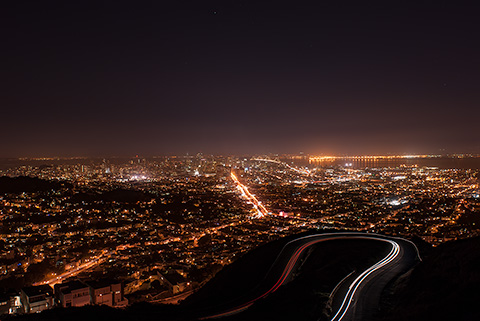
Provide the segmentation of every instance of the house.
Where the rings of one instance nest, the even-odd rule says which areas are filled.
[[[48,285],[41,285],[39,286],[33,286],[22,288],[20,294],[20,299],[25,313],[34,313],[43,311],[52,308],[54,303],[53,298],[53,289]]]
[[[20,299],[20,295],[19,293],[15,291],[10,291],[12,292],[0,292],[0,316],[3,314],[15,314],[22,311],[22,304]]]
[[[87,282],[90,288],[90,293],[92,298],[93,304],[100,305],[105,305],[113,307],[122,307],[128,305],[128,300],[124,296],[124,288],[123,284],[124,283],[109,279],[100,279],[102,280],[91,281]]]
[[[90,295],[90,289],[88,285],[78,280],[74,280],[69,282],[55,285],[55,296],[61,306],[66,307],[79,307],[87,305],[92,303],[92,299]]]

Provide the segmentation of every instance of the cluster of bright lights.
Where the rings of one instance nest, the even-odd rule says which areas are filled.
[[[143,175],[134,175],[132,176],[131,176],[130,180],[133,181],[140,181],[147,180],[148,178],[147,176]]]
[[[231,172],[231,177],[233,180],[237,185],[237,189],[241,192],[242,196],[248,200],[253,206],[256,209],[257,213],[256,218],[260,218],[265,216],[269,213],[267,209],[264,206],[254,195],[250,193],[247,187],[241,183],[233,172]]]
[[[279,214],[278,215],[278,216],[282,217],[286,217],[290,216],[286,213],[282,211],[281,210]]]
[[[364,155],[362,156],[313,156],[309,157],[309,161],[312,162],[334,161],[337,160],[373,160],[394,159],[411,159],[426,158],[430,158],[441,157],[441,155],[384,155]]]
[[[121,178],[116,180],[119,182],[125,183],[130,181],[150,181],[152,180],[148,177],[144,175],[132,175],[132,176],[125,178]]]
[[[310,170],[309,170],[306,168],[299,168],[292,166],[287,163],[276,160],[261,158],[254,158],[251,160],[258,161],[269,162],[278,164],[283,165],[292,170],[300,174],[306,175],[310,175]]]
[[[402,199],[395,198],[391,199],[387,199],[385,203],[391,206],[398,206],[403,205],[408,203],[408,200],[406,199]]]

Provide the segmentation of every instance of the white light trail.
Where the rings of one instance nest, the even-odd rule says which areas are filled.
[[[334,316],[330,321],[340,321],[344,318],[350,307],[356,293],[360,286],[368,277],[378,270],[392,263],[398,256],[401,250],[400,245],[393,240],[384,238],[377,234],[351,233],[328,233],[324,234],[317,234],[301,237],[288,242],[280,252],[272,266],[274,266],[281,256],[282,252],[286,249],[289,244],[303,240],[314,239],[298,248],[287,263],[281,276],[272,288],[253,299],[233,309],[217,314],[201,318],[201,320],[205,319],[220,318],[238,313],[248,308],[256,301],[277,290],[283,284],[288,281],[288,279],[301,256],[304,251],[311,246],[318,243],[338,239],[368,239],[381,241],[390,243],[392,247],[391,251],[381,260],[363,272],[351,283],[340,307]],[[415,248],[417,252],[417,256],[419,259],[418,250],[412,242],[404,240],[412,244]],[[344,278],[340,283],[345,280]],[[351,275],[350,273],[347,277]]]
[[[400,252],[400,246],[395,242],[390,240],[384,239],[377,239],[379,240],[389,242],[392,246],[390,253],[384,258],[380,261],[366,270],[355,279],[350,286],[347,293],[344,298],[342,304],[337,312],[331,320],[332,321],[341,321],[347,312],[353,300],[354,295],[361,284],[368,276],[377,270],[387,265],[397,257]]]

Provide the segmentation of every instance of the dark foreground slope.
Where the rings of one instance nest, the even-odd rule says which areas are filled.
[[[407,274],[392,285],[388,302],[374,321],[427,320],[480,320],[480,314],[477,307],[480,297],[478,293],[480,286],[480,237],[472,239],[447,243],[424,253],[423,261]],[[363,268],[384,254],[385,249],[379,244],[361,242],[355,243],[339,241],[313,248],[295,280],[282,287],[276,292],[255,304],[248,311],[220,320],[328,320],[328,294],[342,276],[353,270]],[[163,320],[171,321],[184,320],[195,320],[197,316],[215,310],[214,306],[234,298],[239,292],[248,290],[257,283],[275,258],[277,253],[290,238],[286,238],[264,245],[250,252],[220,272],[204,288],[181,304],[176,306],[166,306],[152,305],[147,303],[134,305],[123,310],[94,306],[79,308],[50,310],[40,314],[11,318],[11,320]],[[335,259],[333,254],[340,254]]]
[[[303,320],[308,321],[329,320],[332,312],[330,296],[337,284],[349,274],[363,271],[380,260],[387,255],[390,249],[390,244],[369,239],[358,240],[339,239],[321,243],[311,248],[301,266],[295,273],[296,277],[292,281],[281,287],[275,292],[265,298],[258,301],[246,311],[224,319],[229,321],[252,320]]]
[[[45,311],[39,314],[18,316],[14,317],[2,316],[1,320],[5,319],[14,321],[31,320],[66,320],[77,321],[115,320],[119,321],[140,320],[156,320],[169,321],[194,320],[212,305],[219,304],[234,299],[238,294],[252,288],[257,283],[261,281],[282,248],[293,236],[265,244],[247,253],[223,269],[201,289],[180,305],[155,305],[147,303],[141,303],[135,304],[123,310],[110,308],[102,306],[94,306],[78,308],[62,308]]]
[[[378,317],[378,321],[428,320],[437,321],[444,320],[467,321],[480,319],[480,238],[476,238],[446,243],[428,251],[421,262],[407,275],[394,285],[393,292],[386,307]]]
[[[387,245],[377,241],[367,240],[336,240],[323,243],[306,252],[304,258],[308,257],[297,271],[294,280],[266,298],[259,301],[247,311],[223,320],[263,320],[273,318],[280,320],[317,320],[321,315],[323,320],[329,317],[328,304],[329,294],[340,280],[353,271],[361,271],[385,256],[389,249]],[[296,235],[266,244],[248,253],[234,263],[222,270],[210,282],[180,305],[176,306],[156,306],[148,304],[139,304],[129,307],[125,310],[118,310],[100,307],[89,307],[73,309],[60,309],[47,311],[35,316],[23,316],[17,319],[32,320],[81,320],[85,319],[96,320],[104,320],[108,314],[108,319],[125,320],[148,320],[152,319],[173,320],[193,320],[199,317],[221,312],[223,308],[240,297],[251,291],[262,281],[285,244],[292,239],[300,236]]]

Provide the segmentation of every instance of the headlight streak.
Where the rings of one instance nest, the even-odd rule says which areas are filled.
[[[349,289],[338,311],[330,321],[338,321],[342,320],[351,304],[356,291],[363,281],[372,273],[388,264],[397,257],[400,251],[400,246],[395,242],[388,240],[381,240],[388,242],[393,246],[389,254],[383,259],[372,266],[357,277],[349,287]]]
[[[257,215],[256,218],[260,218],[265,216],[269,214],[269,212],[264,206],[255,196],[256,195],[251,194],[246,186],[240,182],[236,176],[232,171],[231,173],[231,177],[233,181],[237,184],[237,189],[241,192],[242,196],[252,203],[254,207],[257,211]]]
[[[220,318],[238,313],[250,307],[256,301],[276,291],[280,286],[284,284],[286,280],[291,273],[304,250],[317,243],[331,240],[344,239],[363,239],[376,240],[390,243],[393,246],[387,256],[360,274],[351,284],[340,307],[334,316],[330,321],[340,321],[346,314],[351,304],[353,298],[359,287],[366,278],[374,272],[392,262],[397,257],[400,252],[400,247],[397,242],[384,238],[380,235],[376,234],[348,233],[328,233],[326,234],[320,234],[310,235],[298,238],[287,243],[282,249],[278,255],[272,266],[267,274],[270,272],[279,259],[286,247],[294,242],[311,238],[320,237],[324,238],[311,241],[300,246],[291,257],[285,267],[282,274],[276,283],[270,289],[259,296],[233,309],[217,314],[201,318],[202,319]],[[408,242],[414,245],[411,241]],[[415,246],[418,255],[418,250]]]

